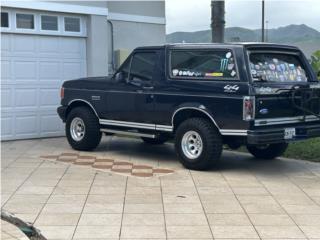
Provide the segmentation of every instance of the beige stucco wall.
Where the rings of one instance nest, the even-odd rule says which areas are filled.
[[[106,75],[111,72],[112,54],[111,46],[112,34],[110,24],[107,16],[88,15],[87,20],[87,71],[89,76]],[[126,49],[130,52],[135,48],[139,46],[154,45],[165,44],[165,24],[146,23],[127,21],[111,20],[114,27],[113,37],[114,41],[114,50],[121,49]],[[59,3],[84,6],[108,8],[109,13],[117,13],[129,15],[133,15],[162,18],[165,18],[165,1],[57,1]]]
[[[160,17],[165,17],[165,1],[108,1],[107,4],[109,11],[109,12],[113,12],[125,14],[141,15],[145,16]]]

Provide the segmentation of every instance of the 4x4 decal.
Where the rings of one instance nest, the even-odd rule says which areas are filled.
[[[233,93],[238,91],[240,87],[237,85],[226,85],[224,88],[224,92]]]

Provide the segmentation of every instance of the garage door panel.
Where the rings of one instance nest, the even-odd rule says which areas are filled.
[[[38,135],[38,125],[39,127],[38,121],[38,117],[36,111],[34,114],[28,115],[17,115],[15,119],[15,132],[16,136],[22,136],[27,137],[25,136],[33,137]]]
[[[26,61],[15,61],[14,63],[14,67],[13,72],[14,70],[15,79],[18,80],[32,81],[36,79],[37,79],[37,62],[33,60],[27,61],[29,60],[24,60]]]
[[[37,52],[36,50],[37,42],[37,38],[32,35],[19,35],[19,37],[13,37],[12,40],[12,45],[11,54],[14,56],[28,56],[28,57],[32,56],[36,56]]]
[[[51,114],[53,115],[41,116],[40,118],[41,132],[41,136],[47,136],[51,134],[58,134],[62,132],[63,126],[62,122],[56,116],[56,115]]]
[[[60,62],[58,61],[43,61],[39,62],[39,80],[42,81],[49,80],[53,80],[58,81],[56,80],[61,80],[60,71]]]
[[[7,139],[13,136],[14,136],[13,128],[14,122],[13,117],[11,116],[1,116],[1,139]]]
[[[2,34],[1,37],[1,54],[2,56],[6,56],[10,54],[10,35]]]
[[[37,107],[37,89],[28,89],[22,88],[20,89],[16,89],[15,94],[15,107],[19,108],[20,107]]]
[[[39,39],[39,53],[42,54],[59,54],[60,52],[60,46],[59,48],[60,41],[64,41],[60,39],[62,38],[54,38],[47,36],[49,37],[43,37]]]
[[[83,59],[86,54],[85,49],[85,42],[83,41],[77,41],[77,39],[71,38],[70,38],[63,41],[61,41],[61,48],[63,51],[62,53],[64,58],[81,59]]]
[[[63,78],[69,80],[77,78],[85,72],[85,70],[83,62],[65,62],[63,65],[64,72],[63,73]]]
[[[1,79],[2,83],[4,81],[9,81],[11,76],[11,62],[8,60],[2,59],[1,62]]]
[[[1,78],[1,105],[1,127],[2,131],[1,136],[2,140],[33,138],[42,137],[59,136],[64,135],[64,125],[57,115],[56,110],[60,103],[60,88],[63,81],[87,76],[86,75],[86,59],[85,38],[54,36],[45,36],[2,33],[1,54],[1,65],[2,69]]]
[[[6,88],[2,87],[1,90],[1,106],[2,110],[4,108],[9,108],[14,106],[12,96],[13,98],[13,92],[12,88]]]
[[[59,105],[60,101],[60,88],[55,88],[57,89],[40,89],[40,106],[43,107],[55,107]]]

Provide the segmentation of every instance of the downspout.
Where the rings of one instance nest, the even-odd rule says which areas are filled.
[[[116,72],[115,71],[115,62],[114,47],[114,29],[113,24],[111,20],[107,20],[110,25],[111,33],[111,43],[112,59],[112,73]]]

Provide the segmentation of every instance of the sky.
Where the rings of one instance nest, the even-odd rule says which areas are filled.
[[[274,28],[291,24],[305,24],[319,31],[320,31],[320,0],[265,0],[265,20],[268,21],[268,28]],[[210,8],[211,0],[166,0],[166,15],[167,33],[171,33],[177,31],[185,31],[189,32],[210,29],[211,8]],[[226,11],[225,15],[226,23],[226,27],[242,27],[252,29],[256,29],[261,28],[261,0],[226,0],[225,5]]]

